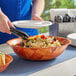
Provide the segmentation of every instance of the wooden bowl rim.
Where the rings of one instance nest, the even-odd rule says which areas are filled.
[[[50,36],[48,37],[53,37],[60,38],[64,39],[68,41],[66,44],[59,46],[57,47],[59,47],[71,44],[71,40],[63,37],[58,37],[54,36]],[[6,43],[10,46],[20,47],[21,46],[14,45],[10,45],[10,42],[16,40],[23,40],[20,38],[13,38],[15,39],[8,40]],[[44,49],[49,48],[52,47],[50,48],[55,48],[51,46],[50,47],[42,48]],[[26,47],[21,47],[24,48],[28,48]],[[40,48],[35,48],[38,49]]]

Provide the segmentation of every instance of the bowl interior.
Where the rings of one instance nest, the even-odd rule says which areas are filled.
[[[22,42],[22,39],[20,38],[14,38],[16,39],[12,39],[8,41],[7,40],[7,44],[11,46],[14,45],[15,45]]]

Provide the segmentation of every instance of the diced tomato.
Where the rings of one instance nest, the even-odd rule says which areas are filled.
[[[45,39],[48,38],[44,35],[41,35],[42,40],[43,39]]]
[[[21,44],[19,43],[16,45],[21,46]]]
[[[34,38],[35,41],[37,38]]]
[[[32,37],[34,36],[30,36],[28,37]]]
[[[54,42],[54,40],[52,40],[51,44],[55,43]]]

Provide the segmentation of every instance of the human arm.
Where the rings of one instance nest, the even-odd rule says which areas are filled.
[[[45,5],[45,0],[33,0],[33,6],[32,11],[32,15],[31,19],[33,20],[37,20],[42,21],[43,20],[40,16],[42,15]]]
[[[10,26],[14,27],[8,18],[1,10],[0,8],[0,32],[8,33],[11,34],[9,26]]]

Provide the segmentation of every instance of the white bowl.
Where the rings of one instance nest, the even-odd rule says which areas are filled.
[[[72,40],[71,45],[76,46],[76,33],[72,33],[68,35],[67,34],[67,38],[71,40],[71,42]]]

